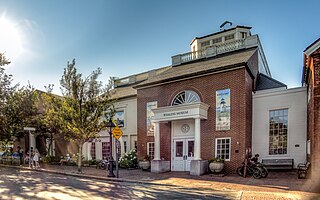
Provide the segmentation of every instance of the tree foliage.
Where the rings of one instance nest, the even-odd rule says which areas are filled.
[[[23,128],[33,123],[35,117],[37,113],[37,108],[36,104],[37,100],[35,91],[31,85],[21,87],[17,84],[12,86],[12,76],[5,73],[5,69],[2,67],[0,67],[0,142],[2,147],[4,147],[15,138],[21,137],[23,133]],[[4,56],[3,54],[0,54],[0,66],[6,65],[10,63]]]
[[[54,125],[59,131],[64,133],[66,139],[73,141],[78,145],[78,171],[82,171],[82,147],[84,143],[95,137],[102,130],[106,128],[106,124],[104,118],[104,114],[109,110],[113,111],[113,103],[108,96],[110,96],[109,91],[112,85],[110,80],[108,85],[103,85],[102,82],[98,81],[98,78],[101,73],[101,69],[99,68],[91,73],[89,76],[85,77],[80,73],[77,72],[75,60],[73,60],[70,64],[69,61],[60,81],[61,89],[63,96],[59,97],[49,93],[43,95],[45,110],[45,115],[46,124]]]

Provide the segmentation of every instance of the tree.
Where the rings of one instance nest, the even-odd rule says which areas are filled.
[[[2,143],[2,146],[5,146],[11,141],[15,138],[20,138],[23,134],[23,128],[30,125],[34,121],[34,117],[37,113],[36,102],[36,96],[34,90],[30,85],[26,87],[18,88],[10,92],[5,95],[5,103],[1,107],[1,130],[0,139]]]
[[[61,89],[63,96],[58,97],[48,92],[44,97],[47,102],[45,108],[45,113],[47,121],[47,124],[54,124],[60,131],[64,133],[66,139],[75,142],[78,147],[78,171],[82,172],[82,148],[84,143],[97,136],[98,132],[106,128],[106,121],[104,119],[106,111],[111,110],[113,114],[113,103],[108,96],[110,96],[109,92],[112,85],[110,80],[109,84],[104,86],[98,79],[101,72],[100,68],[94,71],[87,77],[83,78],[81,73],[78,73],[76,68],[75,59],[70,64],[69,61],[60,81]]]
[[[23,128],[28,125],[32,122],[37,113],[36,103],[37,101],[35,92],[33,88],[30,84],[25,87],[21,87],[17,84],[12,86],[12,76],[6,74],[4,69],[2,66],[7,65],[11,62],[7,60],[3,54],[0,54],[0,141],[2,147],[4,147],[15,138],[21,137],[23,133]]]

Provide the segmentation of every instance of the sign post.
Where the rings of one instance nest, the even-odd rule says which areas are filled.
[[[120,137],[121,137],[123,133],[121,129],[120,129],[117,124],[116,126],[113,130],[112,133],[116,141],[115,143],[116,145],[115,144],[116,148],[116,177],[119,178],[119,174],[118,159],[119,159],[118,156],[119,151],[118,153],[118,151],[119,147],[118,147],[120,144],[120,142],[118,141]]]
[[[24,131],[25,130],[29,132],[29,168],[31,168],[31,139],[32,139],[31,135],[31,131],[35,131],[35,128],[33,127],[24,127]]]

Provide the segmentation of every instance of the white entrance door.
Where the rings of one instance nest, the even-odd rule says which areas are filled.
[[[190,171],[190,164],[192,159],[193,161],[194,153],[194,139],[175,139],[174,142],[174,153],[172,170],[175,171]]]

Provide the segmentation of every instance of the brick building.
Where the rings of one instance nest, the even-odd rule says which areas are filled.
[[[161,71],[148,71],[146,80],[129,85],[137,90],[137,147],[139,158],[149,155],[153,158],[151,166],[151,172],[180,171],[190,171],[190,174],[199,175],[205,173],[208,168],[208,160],[217,157],[224,158],[226,170],[232,172],[244,161],[246,150],[263,155],[263,159],[271,159],[289,158],[294,160],[294,165],[305,160],[306,150],[306,107],[305,103],[306,93],[306,88],[287,89],[286,85],[272,78],[258,35],[251,35],[250,27],[237,26],[232,28],[194,39],[191,43],[191,52],[178,55],[172,57],[172,65],[165,68]],[[261,118],[254,124],[255,116]],[[129,79],[127,77],[118,81]]]
[[[303,74],[302,83],[307,86],[308,90],[307,98],[308,112],[308,132],[307,130],[308,148],[307,152],[308,154],[308,158],[311,163],[311,171],[313,177],[319,177],[320,171],[320,154],[319,156],[320,150],[320,112],[319,114],[320,108],[320,38],[314,42],[305,49],[304,53],[304,57]]]
[[[208,171],[208,160],[218,157],[225,159],[225,170],[232,173],[242,163],[248,150],[260,154],[260,159],[294,159],[294,167],[306,160],[307,148],[307,103],[307,91],[305,87],[287,89],[286,85],[272,78],[258,35],[251,35],[251,27],[237,26],[222,31],[193,39],[190,45],[191,52],[172,56],[172,65],[115,80],[114,98],[118,100],[115,106],[117,110],[120,123],[124,134],[120,141],[119,150],[123,153],[135,147],[140,161],[148,154],[151,158],[151,171],[158,173],[168,171],[188,171],[193,175],[200,175]],[[100,132],[100,137],[84,144],[83,149],[83,154],[86,159],[102,159],[110,154],[110,144],[111,140],[106,132]],[[57,142],[54,146],[62,146]]]

